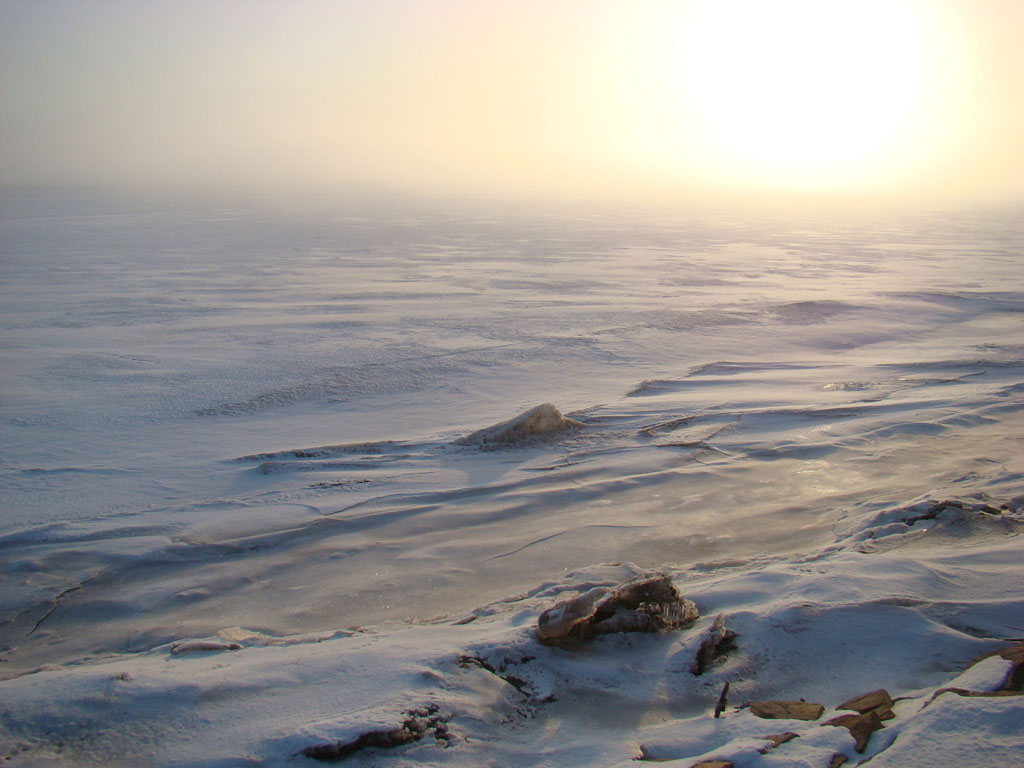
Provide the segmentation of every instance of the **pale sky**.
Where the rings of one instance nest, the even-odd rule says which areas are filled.
[[[0,177],[4,184],[228,184],[390,188],[415,192],[564,197],[877,196],[907,199],[1024,196],[1024,0],[278,0],[0,0]]]

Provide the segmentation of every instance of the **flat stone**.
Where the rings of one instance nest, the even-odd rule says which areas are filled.
[[[707,760],[693,765],[691,768],[735,768],[732,762],[721,760]]]
[[[761,754],[765,754],[772,749],[776,748],[780,745],[799,737],[799,734],[792,732],[785,732],[783,733],[770,735],[762,737],[769,741],[769,745],[757,751]]]
[[[889,693],[884,689],[879,689],[854,697],[839,705],[836,709],[845,710],[852,710],[862,714],[875,710],[881,720],[891,719],[895,716],[892,710],[893,701]]]
[[[878,714],[873,710],[863,714],[842,715],[831,719],[821,725],[827,725],[847,728],[855,740],[855,749],[859,754],[864,751],[872,733],[884,727]]]
[[[817,720],[824,711],[824,707],[819,703],[800,701],[775,700],[773,701],[756,701],[750,703],[750,710],[755,716],[765,719],[792,719],[808,721]]]
[[[830,762],[828,768],[839,768],[847,762],[847,757],[840,753],[835,753],[832,757]]]

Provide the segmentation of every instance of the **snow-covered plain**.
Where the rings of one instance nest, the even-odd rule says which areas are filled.
[[[627,765],[640,756],[689,766],[714,757],[741,766],[828,766],[835,754],[895,766],[1018,764],[1024,755],[1022,698],[931,695],[945,686],[994,691],[1010,664],[996,657],[963,672],[971,658],[1024,637],[1024,217],[1017,211],[864,217],[703,215],[685,211],[554,212],[304,198],[270,200],[26,192],[6,194],[0,212],[0,757],[9,765],[317,765],[300,750],[398,726],[417,709],[445,720],[448,738],[357,752],[347,762],[368,765]],[[586,589],[664,572],[702,612],[696,626],[659,634],[607,635],[573,650],[540,646],[531,632],[541,611]],[[903,699],[860,755],[847,729],[819,726],[843,700],[881,686]],[[754,699],[820,701],[828,711],[818,722],[760,720],[742,705]],[[720,614],[737,645],[701,676],[691,673],[695,652]],[[499,423],[550,402],[571,420],[554,423],[551,408],[534,412],[540,435]],[[710,716],[725,681],[730,705],[719,720]],[[768,750],[764,736],[789,731],[799,736]]]

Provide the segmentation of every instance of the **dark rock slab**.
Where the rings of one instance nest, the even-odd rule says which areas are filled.
[[[750,702],[750,710],[755,716],[765,719],[793,719],[809,721],[817,720],[824,711],[824,707],[819,703],[801,701],[779,700]]]
[[[849,760],[846,756],[840,753],[835,753],[832,757],[828,766],[828,768],[839,768],[845,764]]]

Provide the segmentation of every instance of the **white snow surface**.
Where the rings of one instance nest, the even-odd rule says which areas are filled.
[[[319,199],[269,200],[6,191],[0,213],[0,759],[7,765],[215,766],[318,765],[300,750],[399,726],[409,711],[435,706],[452,738],[356,752],[343,765],[628,766],[641,755],[686,767],[712,757],[743,766],[826,766],[836,753],[880,766],[1013,765],[1024,761],[1024,697],[933,695],[945,686],[987,692],[1000,688],[1010,663],[993,657],[967,670],[970,659],[1024,638],[1024,216],[1017,210],[848,218],[699,215],[689,212],[544,212]],[[575,650],[541,646],[532,634],[539,614],[560,600],[661,572],[702,612],[695,627],[659,634],[605,635]],[[844,699],[881,687],[901,700],[861,755],[846,729],[822,726]],[[755,699],[804,699],[825,705],[817,722],[759,720],[743,705]],[[717,615],[737,634],[736,647],[699,677],[690,668]],[[730,705],[718,720],[710,715],[725,681]],[[788,731],[799,737],[768,750],[766,736]]]

